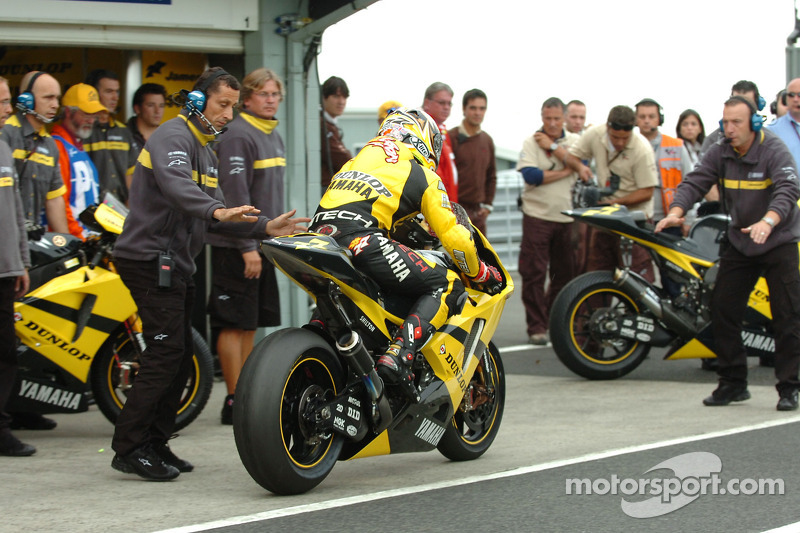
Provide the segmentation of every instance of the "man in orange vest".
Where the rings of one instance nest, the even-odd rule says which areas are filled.
[[[675,190],[682,179],[693,167],[687,150],[682,140],[662,134],[659,130],[664,121],[664,117],[661,106],[654,100],[646,98],[636,104],[636,124],[642,135],[653,145],[659,180],[659,191],[654,196],[654,220],[659,220],[665,216],[665,208],[671,204]]]
[[[653,196],[654,202],[654,220],[658,221],[665,217],[665,211],[672,202],[677,187],[685,175],[689,173],[693,167],[688,151],[684,145],[683,140],[665,135],[660,132],[658,127],[664,124],[664,115],[661,107],[654,99],[646,98],[636,103],[636,124],[640,132],[650,143],[654,149],[659,185]],[[671,280],[662,270],[661,275],[662,286],[673,296],[678,296],[680,289],[680,284]],[[681,227],[671,228],[676,235],[681,235]]]

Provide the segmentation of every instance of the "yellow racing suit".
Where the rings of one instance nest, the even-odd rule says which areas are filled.
[[[421,212],[460,270],[472,278],[478,274],[481,264],[470,229],[458,223],[443,183],[436,174],[420,165],[407,147],[392,137],[382,136],[373,139],[333,177],[311,222],[311,231],[330,235],[341,245],[352,250],[354,266],[377,282],[384,291],[418,298],[403,328],[403,344],[414,352],[420,348],[432,332],[441,327],[449,316],[459,312],[465,299],[464,286],[454,272],[428,261],[391,237],[398,226]]]

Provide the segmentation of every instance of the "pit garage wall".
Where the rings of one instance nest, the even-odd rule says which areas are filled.
[[[108,68],[117,72],[123,85],[118,119],[126,120],[132,113],[130,100],[136,88],[145,81],[159,81],[147,77],[154,65],[164,62],[162,73],[176,73],[175,83],[168,91],[192,87],[189,79],[207,65],[219,65],[240,78],[248,71],[261,66],[273,68],[285,81],[287,93],[278,115],[287,149],[287,207],[297,207],[300,214],[312,214],[319,198],[319,83],[316,77],[316,39],[330,26],[379,0],[27,0],[23,2],[6,2],[0,21],[0,72],[10,79],[13,94],[17,94],[20,79],[28,70],[44,70],[53,73],[64,87],[81,81],[93,68]],[[284,325],[297,325],[308,319],[308,301],[304,292],[283,278],[281,288]],[[297,12],[301,16],[314,18],[311,23],[288,35],[277,35],[276,17]]]

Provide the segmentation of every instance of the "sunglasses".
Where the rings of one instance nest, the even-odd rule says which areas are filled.
[[[632,131],[634,126],[631,124],[621,124],[614,122],[609,122],[608,127],[613,130]]]
[[[786,95],[789,98],[800,97],[800,93],[791,92],[787,92]]]

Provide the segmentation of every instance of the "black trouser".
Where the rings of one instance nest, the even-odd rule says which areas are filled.
[[[368,235],[342,237],[337,240],[340,245],[349,247],[353,254],[353,263],[356,268],[377,282],[383,290],[396,294],[417,299],[409,313],[409,318],[415,315],[424,323],[430,324],[434,330],[440,328],[451,315],[459,312],[464,300],[465,289],[457,275],[450,270],[426,261],[411,249],[378,233],[366,234]],[[403,329],[407,330],[408,318]],[[414,321],[412,325],[416,328],[418,322]]]
[[[192,363],[193,349],[191,330],[191,311],[193,306],[195,287],[191,277],[175,270],[172,275],[172,287],[163,289],[157,288],[157,261],[136,261],[117,259],[115,264],[119,273],[137,305],[142,322],[144,338],[147,345],[133,386],[116,424],[112,447],[117,453],[124,455],[145,444],[166,442],[172,434],[179,402],[187,381]]]
[[[0,278],[0,432],[8,431],[11,418],[5,411],[5,407],[13,389],[18,365],[16,351],[14,311],[13,307],[16,277]]]
[[[742,341],[741,331],[750,293],[760,275],[764,276],[769,289],[769,300],[773,317],[772,328],[775,334],[775,374],[778,381],[776,388],[781,392],[800,387],[798,380],[798,368],[800,364],[800,278],[798,248],[798,243],[787,243],[758,256],[746,257],[731,246],[722,255],[712,301],[712,313],[714,341],[719,362],[718,372],[721,383],[746,384],[747,372],[746,351]]]

